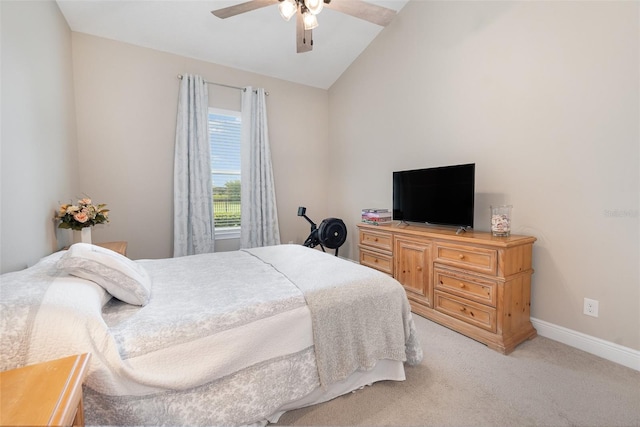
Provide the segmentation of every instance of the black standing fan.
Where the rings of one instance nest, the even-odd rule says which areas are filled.
[[[330,249],[335,249],[335,256],[338,256],[338,249],[346,241],[347,233],[347,229],[343,221],[337,218],[326,218],[320,223],[319,227],[311,220],[306,215],[306,207],[299,207],[297,215],[305,218],[311,225],[311,231],[303,245],[309,247],[313,248],[319,244],[322,249],[325,253],[325,246]]]

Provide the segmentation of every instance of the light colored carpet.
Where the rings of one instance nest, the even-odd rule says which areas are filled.
[[[538,337],[522,344],[506,357],[473,340],[414,314],[425,357],[419,366],[406,368],[407,381],[401,382],[381,382],[323,404],[288,412],[282,416],[277,425],[394,426],[640,426],[640,373],[631,369],[543,337]]]

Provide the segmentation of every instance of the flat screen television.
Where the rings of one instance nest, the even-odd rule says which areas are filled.
[[[416,222],[469,228],[473,228],[474,216],[475,172],[475,163],[458,165],[400,171],[393,172],[393,219],[408,222]]]

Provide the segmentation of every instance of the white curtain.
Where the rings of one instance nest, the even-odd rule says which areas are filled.
[[[255,89],[248,87],[243,91],[242,109],[241,194],[241,248],[261,247],[280,244],[280,237],[270,150],[269,144],[265,93],[264,89]]]
[[[214,234],[210,150],[208,134],[208,92],[207,85],[201,76],[185,74],[180,83],[176,133],[174,167],[174,257],[210,252],[214,251]]]

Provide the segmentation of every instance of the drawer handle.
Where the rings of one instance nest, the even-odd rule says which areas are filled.
[[[419,272],[423,271],[422,270],[422,267],[421,266],[417,266],[416,270]]]
[[[459,286],[462,290],[463,289],[465,288],[465,284],[461,282],[460,284],[459,282]]]
[[[467,311],[466,310],[466,307],[460,307],[460,311],[463,312]]]
[[[373,241],[378,242],[378,238],[377,237],[373,239],[375,240]]]
[[[458,257],[461,261],[462,260],[466,257],[462,254],[459,254]]]
[[[378,263],[378,259],[374,259],[374,263]]]

